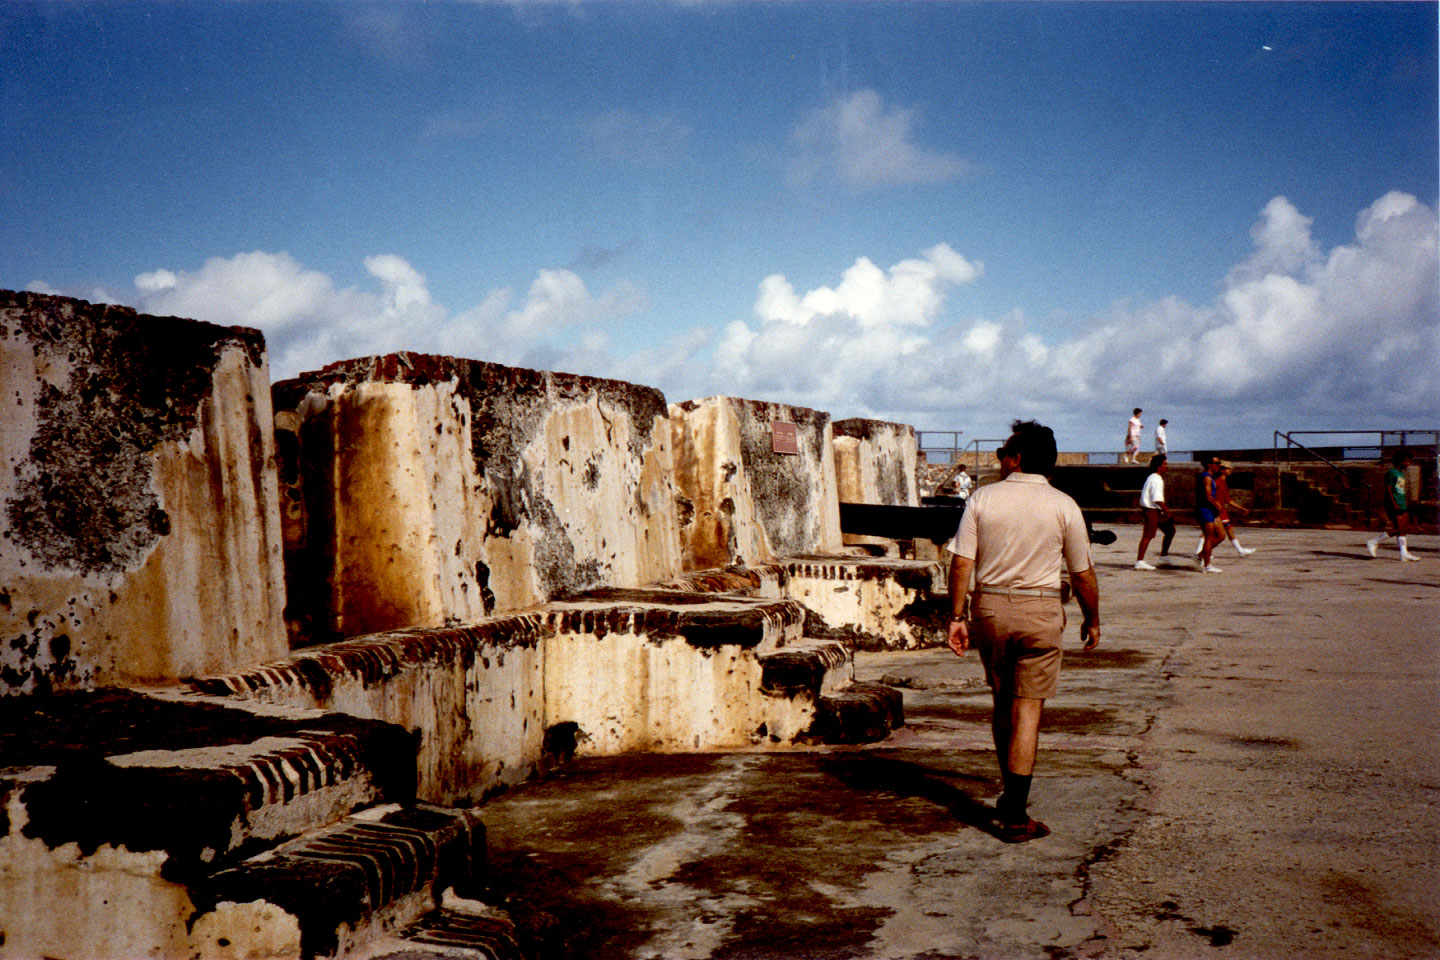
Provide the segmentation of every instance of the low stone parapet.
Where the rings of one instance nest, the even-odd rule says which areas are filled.
[[[946,610],[943,599],[934,595],[942,573],[935,561],[829,556],[802,556],[784,559],[780,564],[786,571],[786,594],[804,605],[809,612],[805,628],[806,636],[843,640],[857,650],[907,649],[944,644]]]
[[[463,626],[398,630],[305,649],[283,660],[240,673],[197,679],[194,687],[208,693],[347,713],[353,716],[390,721],[419,732],[418,793],[424,800],[446,804],[477,800],[498,787],[523,781],[547,764],[544,699],[544,642],[553,636],[553,626],[542,613],[530,612]]]

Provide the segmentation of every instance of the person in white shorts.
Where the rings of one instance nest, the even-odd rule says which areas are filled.
[[[1155,453],[1163,455],[1168,454],[1168,443],[1166,429],[1168,421],[1162,418],[1157,425],[1155,433]]]
[[[1141,418],[1142,408],[1135,408],[1132,416],[1128,421],[1124,447],[1125,451],[1120,462],[1138,463],[1137,458],[1143,426]]]

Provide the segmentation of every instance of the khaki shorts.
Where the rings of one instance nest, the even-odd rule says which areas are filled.
[[[1057,689],[1062,657],[1061,645],[1066,619],[1063,606],[1057,598],[1010,596],[977,592],[971,599],[971,641],[978,651],[985,667],[988,684],[997,692],[1025,698],[1046,699],[1053,696]]]

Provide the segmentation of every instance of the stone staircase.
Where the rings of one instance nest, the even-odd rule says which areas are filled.
[[[0,848],[31,863],[30,872],[0,882],[25,884],[31,900],[47,905],[23,926],[5,919],[0,956],[28,957],[62,952],[85,956],[318,957],[348,955],[379,938],[415,936],[446,927],[441,905],[445,890],[476,878],[484,862],[484,830],[475,812],[415,802],[416,737],[395,724],[267,706],[242,710],[173,688],[153,692],[115,691],[58,695],[40,709],[15,701],[0,701],[0,746],[10,764],[0,772]]]
[[[526,954],[505,914],[465,896],[484,887],[485,833],[478,806],[488,795],[578,754],[769,749],[790,744],[867,742],[883,738],[904,721],[899,691],[853,680],[853,651],[844,641],[804,635],[809,612],[796,600],[763,596],[792,571],[783,564],[765,571],[705,571],[669,588],[593,590],[478,625],[397,631],[309,649],[242,673],[197,679],[185,686],[58,695],[43,705],[1,700],[0,851],[36,866],[24,878],[31,900],[63,906],[7,933],[0,956],[125,955],[220,957],[509,958]]]

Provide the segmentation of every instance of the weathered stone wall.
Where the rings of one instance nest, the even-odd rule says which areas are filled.
[[[0,393],[6,405],[0,431],[0,693],[15,694],[169,680],[271,659],[286,652],[282,559],[268,371],[260,332],[137,314],[134,310],[59,297],[0,291]]]
[[[833,422],[837,494],[840,502],[906,506],[918,506],[918,452],[914,428],[910,425],[865,419],[847,419]]]
[[[671,577],[681,571],[666,403],[658,390],[623,382],[512,368],[455,358],[400,354],[339,363],[274,387],[281,449],[291,627],[297,643],[317,642],[408,626],[469,622],[598,585],[634,586]]]
[[[841,547],[832,432],[828,414],[806,408],[725,397],[716,397],[670,405],[674,443],[675,483],[680,495],[680,534],[687,571],[737,564],[754,565],[789,555],[834,552]],[[772,423],[794,424],[799,453],[776,453],[773,447]]]

